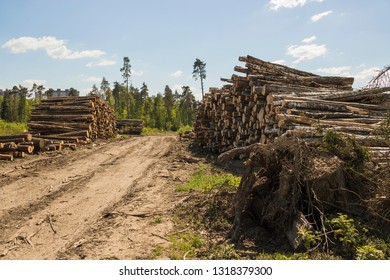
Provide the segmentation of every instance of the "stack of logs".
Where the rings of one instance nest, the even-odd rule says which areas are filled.
[[[388,159],[389,142],[375,134],[389,116],[390,88],[358,90],[352,90],[353,78],[345,77],[332,77],[320,76],[281,65],[271,63],[249,56],[239,57],[240,61],[245,62],[245,67],[236,66],[234,70],[245,74],[245,76],[233,74],[231,79],[220,79],[228,83],[221,88],[210,88],[210,93],[206,94],[198,109],[195,126],[196,140],[199,146],[214,152],[219,153],[238,147],[247,146],[257,142],[266,143],[280,136],[297,136],[308,140],[322,136],[325,130],[330,128],[347,135],[352,135],[365,146],[369,146],[373,155],[377,158]]]
[[[64,148],[68,148],[75,149],[78,143],[88,143],[97,138],[108,138],[112,137],[116,134],[115,113],[113,109],[105,102],[98,97],[94,96],[86,97],[55,97],[43,100],[35,106],[28,124],[29,132],[24,134],[8,136],[0,136],[0,159],[7,160],[13,160],[14,157],[24,157],[26,153],[46,151],[58,151]]]
[[[35,151],[39,151],[43,149],[45,143],[43,139],[33,137],[30,133],[23,133],[25,134],[20,134],[9,136],[0,136],[0,160],[13,160],[14,157],[24,158],[26,154],[31,154]]]
[[[87,143],[96,138],[109,138],[114,136],[116,132],[115,121],[115,112],[108,104],[96,96],[87,96],[85,97],[55,97],[44,100],[39,104],[37,104],[32,112],[30,120],[28,124],[29,130],[32,134],[39,134],[43,139],[62,141],[73,143]]]
[[[142,120],[136,119],[117,119],[116,122],[116,127],[119,133],[124,134],[136,135],[140,135],[142,132],[143,127],[143,123]]]

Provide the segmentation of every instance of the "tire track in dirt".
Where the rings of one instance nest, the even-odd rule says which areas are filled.
[[[152,256],[155,249],[169,245],[169,236],[174,227],[175,219],[172,215],[174,207],[186,198],[188,194],[174,191],[176,186],[185,182],[198,167],[199,159],[193,159],[186,149],[186,144],[175,141],[165,155],[148,169],[134,183],[133,191],[113,205],[105,209],[97,221],[78,236],[75,243],[69,245],[57,255],[57,259],[134,259],[167,258],[163,256]]]
[[[7,197],[6,189],[17,198],[5,204],[8,215],[4,218],[4,230],[0,237],[6,242],[5,248],[13,247],[12,241],[18,245],[8,252],[6,258],[13,259],[54,259],[58,251],[75,242],[74,239],[96,222],[102,214],[103,210],[119,201],[135,188],[134,183],[162,156],[168,151],[174,139],[171,135],[163,137],[149,137],[135,138],[110,144],[101,149],[91,150],[91,155],[85,155],[80,161],[72,155],[70,159],[64,159],[60,169],[54,168],[48,172],[43,172],[30,179],[38,182],[47,184],[46,179],[51,183],[57,183],[76,174],[81,176],[68,184],[53,191],[53,194],[30,198],[29,196],[17,195],[27,191],[29,187],[27,178],[20,179],[19,183],[26,179],[26,185],[16,191],[12,189],[12,183],[0,189],[2,199]],[[37,183],[33,189],[42,192],[42,187]],[[18,202],[20,206],[10,207],[13,202]],[[15,210],[22,206],[21,210]]]

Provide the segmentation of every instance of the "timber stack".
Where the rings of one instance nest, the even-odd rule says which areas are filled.
[[[117,119],[116,122],[116,127],[118,131],[120,134],[139,135],[142,133],[143,125],[143,124],[142,120],[136,119]]]
[[[77,143],[90,143],[93,139],[102,138],[106,139],[112,137],[116,134],[115,117],[115,112],[108,104],[96,96],[87,96],[85,97],[55,97],[42,100],[40,104],[35,105],[28,124],[29,132],[35,137],[44,141],[44,150],[59,150],[63,147],[69,147],[74,149]]]
[[[34,138],[30,133],[23,133],[25,134],[20,134],[9,136],[0,136],[0,160],[12,160],[15,158],[24,158],[26,154],[32,154],[34,150],[38,150],[43,148],[44,143],[39,139]]]
[[[353,90],[352,86],[354,79],[350,77],[336,77],[322,76],[281,65],[264,61],[250,56],[242,56],[238,60],[245,63],[245,67],[237,66],[233,69],[243,75],[233,74],[230,79],[220,79],[228,84],[220,88],[211,88],[204,98],[199,107],[195,125],[196,143],[201,147],[217,153],[221,153],[234,148],[243,147],[256,143],[268,143],[281,136],[288,137],[294,136],[310,141],[318,140],[330,129],[355,138],[370,149],[371,153],[378,161],[389,160],[389,140],[381,137],[379,132],[388,121],[388,112],[390,104],[390,88],[384,88]]]

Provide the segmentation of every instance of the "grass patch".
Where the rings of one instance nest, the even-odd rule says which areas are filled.
[[[181,127],[177,130],[177,134],[183,133],[183,134],[187,131],[192,131],[193,129],[193,127],[189,125],[186,125]]]
[[[142,130],[141,136],[142,135],[146,136],[157,135],[171,134],[174,132],[162,130],[156,128],[144,127]]]
[[[8,135],[19,134],[27,131],[27,124],[22,123],[6,122],[2,120],[0,120],[0,135]]]
[[[205,165],[198,168],[190,178],[187,183],[180,185],[175,189],[178,191],[193,191],[210,192],[214,190],[223,190],[227,191],[232,190],[236,190],[240,183],[241,178],[234,175],[230,173],[212,173],[209,166]]]
[[[177,260],[190,259],[195,257],[197,249],[199,250],[206,245],[205,240],[200,236],[194,233],[182,233],[180,234],[171,236],[170,241],[171,243],[166,252],[171,260]]]

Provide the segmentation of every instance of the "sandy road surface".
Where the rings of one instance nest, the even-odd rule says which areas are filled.
[[[172,188],[172,182],[182,182],[187,175],[185,162],[179,163],[172,154],[179,141],[173,136],[148,136],[98,144],[69,153],[34,159],[23,162],[18,166],[6,165],[1,169],[0,186],[0,255],[2,259],[91,259],[114,258],[125,259],[146,258],[157,244],[167,241],[165,237],[173,224],[165,215],[178,199]]]

